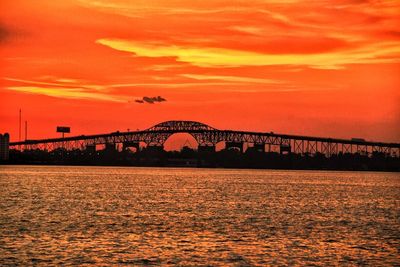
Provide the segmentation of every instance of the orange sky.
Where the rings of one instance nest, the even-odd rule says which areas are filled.
[[[0,30],[0,132],[11,132],[11,140],[18,140],[18,109],[23,109],[23,121],[28,120],[30,139],[60,136],[54,132],[57,125],[70,125],[74,135],[147,128],[165,120],[196,120],[221,129],[236,129],[346,138],[363,137],[369,140],[400,142],[400,2],[396,0],[377,1],[355,0],[302,0],[205,0],[199,1],[177,0],[152,1],[146,0],[2,0],[0,6],[1,13]],[[139,104],[133,100],[160,95],[169,101],[153,104]]]

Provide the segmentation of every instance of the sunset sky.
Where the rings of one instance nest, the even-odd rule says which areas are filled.
[[[0,4],[0,133],[9,132],[13,141],[18,140],[18,112],[22,107],[23,119],[29,122],[29,139],[60,136],[54,131],[57,125],[70,126],[74,135],[143,129],[166,120],[192,120],[199,121],[220,129],[232,129],[345,138],[360,137],[370,140],[400,142],[400,0],[377,1],[357,0],[237,0],[233,1],[215,0],[190,1],[186,0],[67,0],[2,0]],[[151,104],[134,102],[145,97],[161,96],[168,101]]]

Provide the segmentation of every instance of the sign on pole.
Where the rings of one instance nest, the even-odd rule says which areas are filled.
[[[57,126],[57,132],[64,133],[70,133],[70,127],[61,126]]]
[[[62,138],[64,138],[64,134],[66,133],[70,133],[70,127],[62,126],[57,126],[57,132],[63,133],[62,134]]]

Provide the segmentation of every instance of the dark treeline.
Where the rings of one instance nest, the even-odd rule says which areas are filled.
[[[234,149],[224,150],[216,152],[201,152],[185,147],[180,151],[175,151],[169,152],[161,150],[148,149],[144,149],[134,153],[130,151],[124,151],[120,152],[115,150],[108,151],[106,150],[91,152],[78,150],[68,151],[60,149],[49,152],[38,150],[21,151],[15,150],[10,150],[10,159],[6,164],[27,164],[94,165],[133,166],[175,166],[229,168],[254,168],[293,169],[347,170],[395,171],[400,171],[400,159],[381,153],[375,153],[369,156],[358,154],[342,154],[334,155],[328,158],[324,154],[308,155],[292,154],[294,153],[282,154],[274,152],[268,153],[249,149],[244,153]]]

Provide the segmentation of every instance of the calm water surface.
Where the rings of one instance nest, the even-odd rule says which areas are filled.
[[[99,167],[0,166],[0,266],[29,265],[70,265],[189,266],[257,266],[280,265],[339,265],[400,266],[400,177],[398,173],[295,171],[253,170],[175,169]]]

